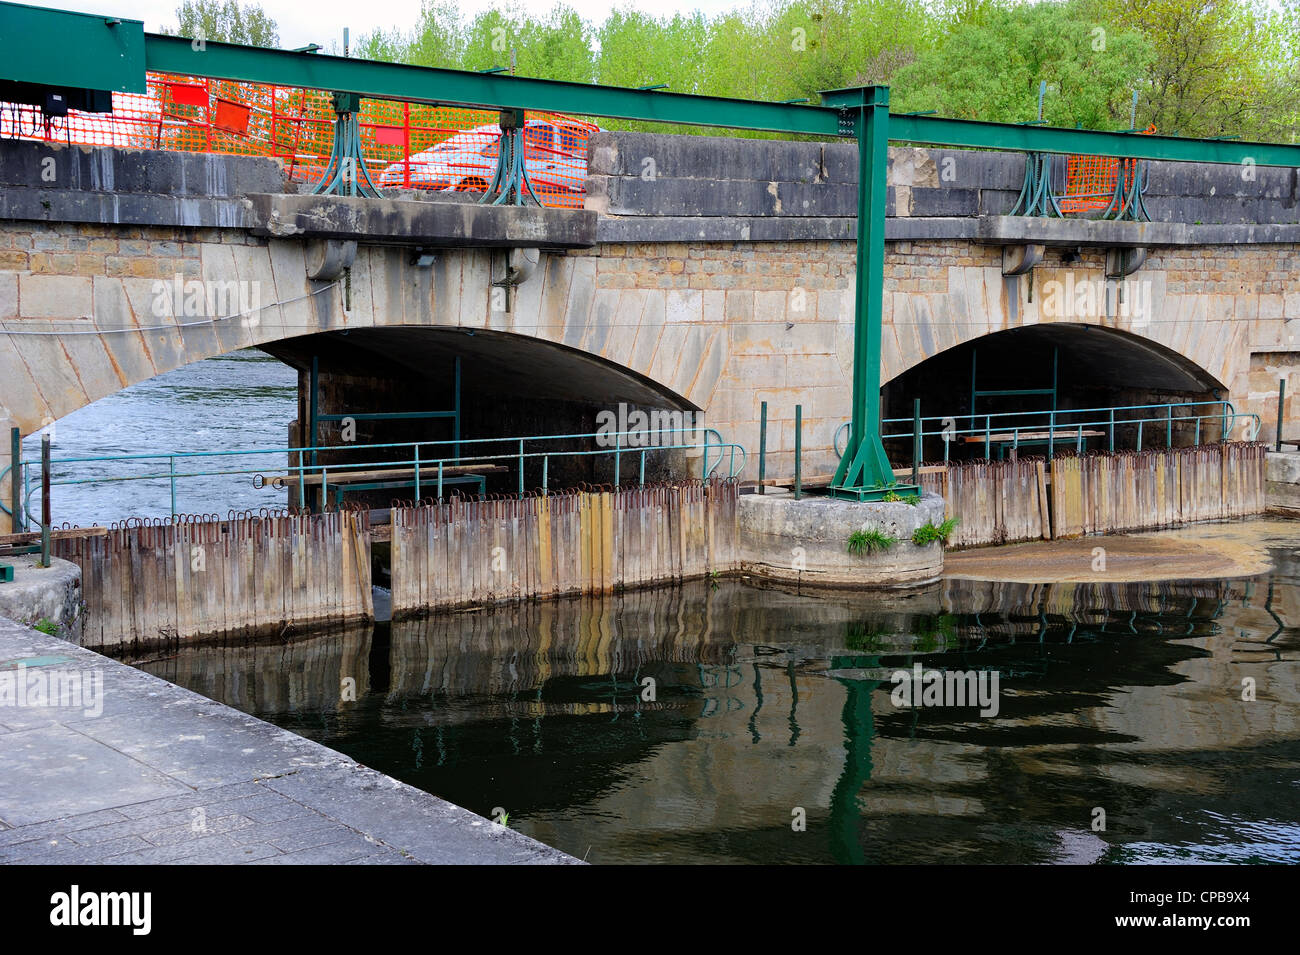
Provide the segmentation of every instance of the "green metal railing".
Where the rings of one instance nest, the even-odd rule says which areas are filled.
[[[22,493],[16,500],[21,524],[31,512],[31,500],[48,474],[48,486],[109,486],[126,482],[168,481],[171,513],[178,515],[179,485],[187,479],[249,476],[255,488],[270,487],[297,493],[299,507],[329,506],[331,490],[340,504],[343,492],[410,487],[416,501],[431,495],[441,500],[450,486],[476,484],[480,494],[486,491],[485,475],[450,470],[502,464],[516,470],[518,496],[524,496],[526,466],[541,462],[541,492],[549,492],[551,459],[612,457],[614,486],[624,484],[623,462],[631,455],[638,487],[645,484],[647,456],[657,453],[698,452],[701,479],[718,476],[725,465],[725,476],[732,479],[742,472],[748,455],[743,446],[725,441],[716,429],[678,429],[632,431],[293,448],[288,447],[53,458],[43,468],[39,459],[20,459],[18,463]],[[347,479],[360,471],[394,471],[411,470],[411,478],[356,482]],[[109,475],[79,476],[77,465],[120,465]],[[581,449],[546,447],[547,443],[593,441],[599,446]],[[363,458],[322,464],[315,459],[320,452]],[[282,455],[283,465],[266,466],[265,458]],[[448,446],[469,451],[448,455],[439,451]],[[0,481],[15,467],[12,462],[0,471]],[[659,443],[640,445],[650,437]],[[255,464],[248,459],[256,457],[264,460]],[[232,460],[236,466],[220,466]],[[703,440],[688,440],[700,434]],[[9,514],[13,508],[0,505]]]
[[[1089,438],[1105,437],[1108,451],[1116,451],[1117,434],[1126,429],[1131,433],[1135,450],[1156,446],[1173,447],[1176,428],[1194,427],[1193,444],[1201,444],[1203,422],[1218,421],[1220,442],[1242,426],[1242,439],[1252,441],[1259,437],[1262,422],[1258,414],[1238,412],[1230,401],[1214,400],[1047,411],[986,413],[925,417],[883,419],[880,423],[882,440],[912,439],[914,463],[919,462],[925,438],[937,438],[943,441],[943,461],[950,460],[953,443],[983,446],[985,460],[991,458],[995,444],[1001,452],[1032,446],[1045,448],[1050,459],[1059,447],[1072,447],[1077,453],[1086,450]],[[851,425],[847,421],[838,428],[832,441],[838,454]],[[1197,413],[1191,409],[1208,409]]]

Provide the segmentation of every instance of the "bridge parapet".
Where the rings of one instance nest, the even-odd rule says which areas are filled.
[[[99,147],[70,147],[27,142],[0,141],[0,219],[129,226],[237,229],[275,238],[355,240],[370,245],[415,245],[431,247],[588,247],[595,243],[595,213],[576,210],[479,205],[466,197],[401,193],[398,198],[375,200],[301,194],[277,160],[247,156]]]
[[[604,215],[599,234],[604,241],[846,240],[855,237],[856,146],[842,143],[796,142],[602,131],[591,138],[587,207]],[[1154,221],[1135,225],[1080,216],[1061,219],[1010,217],[1025,175],[1023,154],[892,146],[890,153],[887,238],[896,240],[967,239],[1001,245],[1026,241],[1100,246],[1142,244],[1192,245],[1225,242],[1296,242],[1300,220],[1300,172],[1289,168],[1157,162],[1147,163],[1146,206]]]

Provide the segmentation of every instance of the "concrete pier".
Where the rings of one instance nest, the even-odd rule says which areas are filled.
[[[0,618],[0,863],[55,864],[325,864],[464,864],[574,863],[578,860],[475,814],[363,766],[333,750],[93,652]]]

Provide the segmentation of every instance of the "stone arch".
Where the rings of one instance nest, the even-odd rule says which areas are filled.
[[[345,279],[324,283],[307,278],[306,250],[302,241],[250,238],[242,244],[208,240],[184,243],[193,252],[174,278],[89,275],[18,275],[15,313],[0,334],[0,424],[28,434],[100,398],[193,362],[248,347],[291,352],[290,342],[321,333],[340,334],[372,329],[448,329],[480,334],[499,345],[530,340],[546,344],[548,355],[565,355],[593,374],[621,369],[623,388],[647,398],[657,395],[682,408],[705,408],[723,370],[727,342],[725,330],[705,319],[703,302],[688,290],[604,288],[599,284],[594,255],[543,252],[542,265],[527,282],[508,291],[495,283],[504,273],[505,249],[453,248],[436,253],[432,266],[420,265],[409,249],[384,246],[362,247]],[[160,295],[172,299],[172,282],[241,283],[261,305],[255,321],[214,312],[221,320],[156,312]],[[497,308],[507,295],[509,308]]]

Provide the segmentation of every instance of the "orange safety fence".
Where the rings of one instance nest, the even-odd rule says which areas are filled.
[[[1066,214],[1107,208],[1113,200],[1121,166],[1125,175],[1124,186],[1127,191],[1132,185],[1136,161],[1089,155],[1067,155],[1066,160],[1066,186],[1064,192],[1056,197],[1061,212]],[[1150,135],[1156,131],[1155,125],[1150,125],[1141,135]]]
[[[113,113],[69,112],[66,117],[44,117],[38,107],[0,102],[0,138],[22,138],[82,145],[237,154],[278,158],[294,181],[313,184],[320,179],[330,158],[336,116],[329,92],[149,72],[147,94],[113,93]],[[360,116],[362,150],[371,178],[378,187],[483,192],[494,178],[499,141],[498,111],[363,98]],[[528,113],[524,135],[526,168],[535,193],[544,206],[582,208],[585,195],[588,139],[598,126],[557,113]]]

